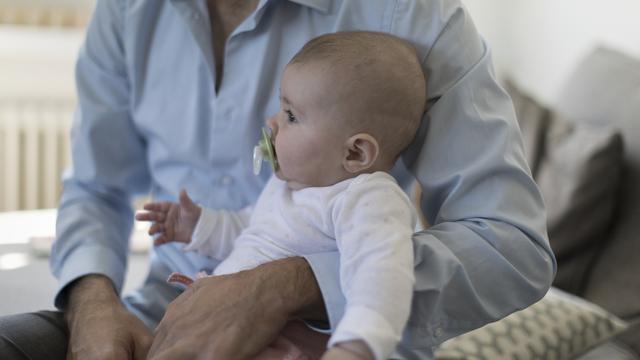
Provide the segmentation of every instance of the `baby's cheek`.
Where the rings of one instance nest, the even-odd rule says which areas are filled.
[[[292,159],[292,154],[286,146],[281,146],[275,150],[278,152],[276,152],[279,170],[284,176],[288,177],[292,176],[296,169],[296,165],[294,159]]]

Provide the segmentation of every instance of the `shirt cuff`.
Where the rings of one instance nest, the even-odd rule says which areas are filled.
[[[331,330],[334,330],[344,314],[346,301],[341,289],[339,273],[340,265],[339,252],[332,252],[320,253],[309,255],[305,255],[304,257],[310,266],[313,272],[320,289],[324,302],[326,311],[329,318],[330,326]]]
[[[393,329],[392,325],[382,316],[378,313],[364,306],[350,306],[342,319],[333,335],[329,340],[328,347],[332,347],[341,342],[357,340],[362,340],[367,344],[374,355],[374,359],[387,359],[401,338],[401,334],[396,334]]]
[[[70,283],[84,276],[94,274],[98,274],[106,276],[112,281],[117,292],[119,293],[124,282],[124,271],[126,267],[126,259],[118,255],[113,249],[107,247],[94,245],[90,246],[79,247],[66,258],[63,265],[56,275],[59,280],[59,285],[55,295],[54,302],[55,307],[62,310],[65,305],[64,291]]]

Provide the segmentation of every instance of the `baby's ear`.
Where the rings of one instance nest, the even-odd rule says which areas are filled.
[[[350,137],[345,144],[345,154],[343,160],[343,166],[346,171],[353,174],[366,170],[374,164],[379,154],[379,145],[376,139],[371,135],[364,133],[360,133]]]

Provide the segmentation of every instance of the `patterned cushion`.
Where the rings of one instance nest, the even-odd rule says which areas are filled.
[[[436,351],[436,359],[446,360],[459,359],[570,359],[576,357],[627,328],[627,323],[597,306],[582,299],[557,289],[552,288],[542,300],[523,310],[515,313],[499,321],[447,341]]]

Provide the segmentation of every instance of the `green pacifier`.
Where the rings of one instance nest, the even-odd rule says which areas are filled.
[[[272,141],[271,131],[268,132],[266,128],[262,128],[262,137],[258,144],[254,147],[253,158],[253,170],[255,175],[259,175],[262,165],[263,161],[268,161],[271,165],[274,172],[278,171],[278,164],[276,156],[274,147]]]

